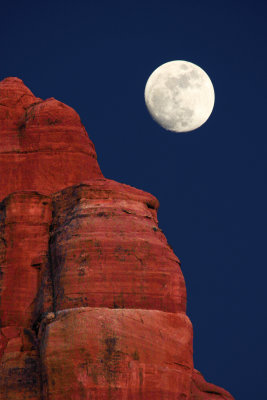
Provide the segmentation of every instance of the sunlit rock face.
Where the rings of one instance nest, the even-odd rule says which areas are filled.
[[[95,149],[84,128],[77,113],[71,108],[52,98],[44,100],[35,97],[19,78],[6,78],[0,84],[0,168],[1,172],[0,181],[0,200],[14,191],[33,190],[46,194],[52,193],[71,185],[80,183],[84,179],[103,177],[96,159]]]
[[[42,361],[46,368],[45,386],[44,390],[46,398],[58,399],[71,398],[75,392],[76,398],[82,399],[89,395],[94,399],[168,399],[187,398],[191,388],[192,366],[192,328],[188,317],[182,313],[168,313],[157,310],[97,308],[84,307],[70,309],[58,312],[56,320],[49,325],[42,336],[44,345],[41,352]],[[72,362],[65,362],[66,352]]]
[[[55,294],[55,307],[57,311],[77,307],[96,307],[150,309],[171,312],[185,312],[186,304],[186,289],[178,258],[174,255],[158,225],[156,213],[158,202],[152,195],[125,185],[109,180],[91,181],[90,183],[74,186],[53,195],[54,216],[50,242],[51,259],[53,268]]]
[[[2,201],[0,205],[0,398],[11,400],[85,400],[207,400],[232,399],[231,394],[207,382],[193,367],[192,326],[186,314],[186,288],[179,261],[158,226],[157,211],[159,204],[156,198],[148,193],[104,178],[98,166],[94,149],[75,111],[54,99],[43,101],[35,97],[18,78],[8,78],[0,83],[0,171],[1,181],[0,190]]]

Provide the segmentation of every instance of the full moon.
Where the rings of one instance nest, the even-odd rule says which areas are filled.
[[[177,132],[188,132],[197,129],[207,121],[213,109],[215,98],[214,89],[211,80],[205,71],[193,63],[181,60],[177,60],[168,62],[158,67],[150,76],[146,84],[145,91],[145,102],[149,112],[154,120],[160,125],[167,130]]]

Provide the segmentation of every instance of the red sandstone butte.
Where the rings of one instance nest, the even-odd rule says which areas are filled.
[[[64,104],[54,99],[43,100],[36,98],[19,78],[8,78],[0,82],[0,393],[0,399],[13,400],[234,400],[228,392],[206,381],[193,365],[193,335],[191,322],[186,315],[186,288],[179,262],[158,225],[157,212],[159,204],[156,198],[150,194],[123,184],[104,178],[98,165],[95,150],[76,112]]]

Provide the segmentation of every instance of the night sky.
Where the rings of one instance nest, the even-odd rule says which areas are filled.
[[[95,145],[102,173],[108,178],[131,185],[154,194],[160,200],[159,225],[182,263],[188,294],[188,314],[194,326],[194,366],[202,372],[206,380],[225,388],[238,400],[265,399],[267,394],[266,372],[266,341],[267,333],[266,310],[266,202],[266,118],[267,69],[266,40],[267,3],[263,1],[178,1],[66,1],[19,1],[1,2],[0,46],[0,80],[8,76],[18,76],[39,98],[53,97],[71,106],[79,113],[89,135]],[[151,119],[144,102],[144,87],[149,76],[160,64],[177,59],[193,62],[205,70],[212,80],[215,91],[215,106],[210,118],[202,127],[190,133],[172,133],[164,130]]]

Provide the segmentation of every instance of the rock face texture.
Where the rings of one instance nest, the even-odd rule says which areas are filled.
[[[8,78],[0,82],[0,391],[0,398],[7,400],[153,400],[233,400],[232,396],[224,390],[206,382],[193,365],[192,326],[186,314],[186,288],[179,261],[158,226],[157,211],[159,204],[155,197],[140,190],[104,178],[98,165],[94,148],[75,110],[53,99],[42,100],[34,96],[19,78]]]
[[[1,167],[0,186],[0,200],[14,191],[32,190],[45,194],[49,194],[91,178],[103,177],[97,162],[94,146],[88,137],[77,113],[71,108],[53,98],[43,100],[36,98],[20,79],[14,78],[8,78],[0,82],[0,126],[1,130],[0,163]]]
[[[51,233],[50,246],[55,292],[55,311],[76,307],[104,307],[115,308],[152,309],[169,312],[185,312],[186,306],[186,292],[184,280],[179,264],[178,259],[168,245],[166,239],[158,227],[156,213],[158,202],[153,196],[131,187],[108,180],[97,180],[89,183],[71,187],[53,195],[54,215]]]
[[[187,398],[191,388],[192,364],[192,325],[184,313],[167,313],[162,311],[135,309],[118,309],[83,307],[70,309],[58,312],[56,320],[47,327],[43,336],[42,361],[46,367],[46,374],[44,392],[47,399],[83,398],[102,399],[168,399]],[[65,363],[66,353],[72,361]]]

